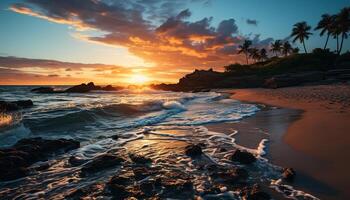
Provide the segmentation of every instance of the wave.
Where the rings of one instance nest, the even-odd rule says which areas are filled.
[[[128,104],[124,103],[93,107],[88,109],[84,108],[79,109],[76,107],[58,112],[54,115],[48,115],[48,111],[42,114],[40,118],[34,118],[24,120],[25,125],[29,127],[32,131],[37,132],[52,130],[53,131],[71,130],[82,129],[86,126],[101,124],[104,124],[108,127],[120,128],[141,126],[142,125],[150,125],[159,122],[175,113],[177,113],[186,110],[185,106],[181,102],[175,101],[156,100],[142,103],[143,104]],[[120,123],[115,124],[116,120]]]

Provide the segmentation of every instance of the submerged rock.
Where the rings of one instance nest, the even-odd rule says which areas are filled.
[[[190,157],[195,158],[193,157],[197,157],[201,155],[202,155],[203,151],[202,153],[202,149],[200,145],[198,144],[194,144],[187,146],[185,149],[185,154]]]
[[[33,138],[23,139],[19,141],[13,146],[10,148],[4,149],[0,149],[0,181],[5,181],[17,179],[26,176],[29,172],[29,167],[36,162],[41,161],[45,161],[50,156],[55,153],[55,154],[72,150],[80,147],[80,143],[76,141],[72,140],[64,139],[52,140],[48,140],[39,137]],[[34,170],[42,170],[50,166],[43,166],[38,168],[34,168]]]
[[[86,175],[90,173],[93,173],[104,170],[104,169],[116,166],[121,164],[124,160],[124,159],[118,156],[107,153],[99,156],[98,156],[93,160],[82,167],[81,172],[82,170],[82,175]]]
[[[283,171],[282,176],[284,180],[291,182],[293,181],[296,173],[295,172],[293,168],[285,168]]]
[[[241,151],[237,149],[233,154],[231,157],[231,160],[235,162],[238,162],[244,164],[250,164],[256,161],[256,157],[250,153],[245,151]]]

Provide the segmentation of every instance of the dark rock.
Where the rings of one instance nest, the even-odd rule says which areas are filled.
[[[93,82],[91,82],[87,84],[82,83],[84,84],[77,85],[69,88],[65,90],[65,92],[72,93],[84,93],[88,92],[92,90],[98,90],[102,88],[98,86],[95,86]]]
[[[35,171],[41,171],[49,169],[51,167],[49,163],[48,162],[44,162],[46,163],[43,163],[33,168]]]
[[[114,184],[121,185],[125,186],[131,183],[132,183],[132,182],[131,178],[126,176],[120,175],[116,175],[114,176],[109,180],[108,184],[111,184],[109,185]]]
[[[13,103],[22,108],[28,108],[33,106],[34,105],[32,101],[30,100],[21,100],[12,102],[10,103]]]
[[[119,139],[119,135],[113,135],[111,138],[114,140],[118,140]]]
[[[203,151],[202,153],[202,149],[200,145],[198,144],[194,144],[187,146],[185,149],[185,154],[190,157],[195,158],[193,157],[197,157],[201,155],[202,155]]]
[[[50,87],[37,87],[39,88],[35,88],[31,90],[31,92],[42,93],[54,93],[54,89]]]
[[[120,200],[122,200],[126,198],[130,195],[132,194],[125,188],[126,187],[121,185],[115,184],[111,184],[113,185],[109,185],[109,187],[108,187],[113,196],[113,199]]]
[[[114,87],[110,85],[108,85],[106,86],[101,88],[101,90],[108,91],[116,91],[121,89],[121,87]]]
[[[152,160],[149,158],[147,158],[141,155],[131,154],[129,154],[130,159],[135,163],[138,164],[145,164],[152,163]]]
[[[193,198],[194,190],[193,184],[192,182],[188,180],[178,179],[168,179],[166,180],[162,180],[163,192],[162,196],[164,197],[168,197],[175,198],[180,196],[181,198],[186,199],[191,199]]]
[[[4,101],[0,101],[0,112],[10,112],[19,110],[24,108],[28,108],[33,106],[33,102],[30,100],[22,100],[18,101],[8,102]]]
[[[83,166],[81,170],[82,171],[82,175],[87,175],[85,174],[93,173],[104,170],[104,169],[116,166],[121,164],[124,160],[124,159],[118,156],[110,154],[107,153],[96,157],[95,159],[88,163]]]
[[[218,168],[218,169],[212,172],[210,176],[217,180],[215,181],[221,182],[219,181],[231,184],[235,184],[241,182],[241,181],[245,181],[248,177],[248,173],[245,169],[241,168],[232,168],[228,169],[222,168]]]
[[[13,103],[2,101],[0,101],[0,112],[7,112],[16,111],[20,109],[21,108],[17,105]]]
[[[95,196],[101,196],[98,194],[100,194],[103,188],[103,185],[99,183],[97,183],[76,189],[75,189],[65,196],[65,199],[71,199],[75,200],[86,199],[96,199]]]
[[[231,160],[235,162],[239,162],[243,164],[250,164],[256,161],[256,160],[255,156],[250,153],[245,151],[241,151],[237,149],[233,154],[231,157]]]
[[[218,187],[213,187],[209,189],[208,190],[204,191],[203,195],[205,196],[205,195],[220,194],[221,192],[220,188]]]
[[[293,181],[296,173],[295,172],[293,168],[285,168],[283,171],[282,176],[284,180],[291,182]]]
[[[75,156],[71,156],[68,160],[69,164],[73,166],[78,166],[83,164],[87,162],[88,161],[81,158]]]
[[[146,180],[148,181],[143,181],[140,185],[140,187],[139,185],[141,191],[147,196],[150,196],[155,194],[155,181],[153,180]]]
[[[63,139],[55,140],[46,140],[39,137],[37,138],[33,138],[23,139],[17,142],[13,147],[6,149],[1,149],[0,166],[0,181],[4,181],[11,180],[23,177],[27,175],[29,171],[28,167],[36,162],[45,160],[54,153],[66,152],[73,149],[78,148],[80,146],[79,142],[72,140]],[[43,170],[49,168],[48,164],[44,164],[42,165],[32,169],[34,170]]]
[[[271,199],[270,195],[265,192],[261,190],[260,186],[257,183],[250,188],[244,188],[242,191],[242,193],[243,199],[250,200],[269,200]]]
[[[141,180],[155,173],[154,172],[154,171],[151,170],[146,167],[135,167],[133,170],[135,179],[137,180]]]

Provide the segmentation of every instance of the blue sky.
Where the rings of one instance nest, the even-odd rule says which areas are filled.
[[[212,67],[217,70],[222,70],[224,66],[230,63],[243,61],[242,56],[236,54],[238,46],[246,38],[253,39],[257,34],[256,45],[261,48],[267,48],[270,42],[277,39],[284,39],[290,35],[293,24],[302,21],[306,21],[314,28],[324,13],[335,14],[342,8],[350,5],[349,0],[264,0],[182,0],[178,1],[166,0],[156,2],[136,0],[130,1],[111,1],[73,0],[62,1],[52,0],[43,1],[25,0],[1,0],[0,5],[0,56],[11,56],[34,59],[45,59],[86,64],[97,63],[113,65],[139,72],[152,68],[157,70],[158,76],[176,79],[196,68],[207,68]],[[318,47],[323,47],[326,37],[319,37],[318,31],[314,34],[306,43],[308,50]],[[344,42],[343,52],[350,49],[349,39]],[[328,44],[331,49],[335,48],[335,42],[332,38]],[[256,21],[256,25],[247,23],[247,20]],[[39,66],[45,73],[49,70]],[[86,30],[79,29],[79,25],[83,26]],[[301,49],[300,43],[294,43]]]
[[[21,1],[9,0],[2,0],[0,3],[0,25],[1,29],[0,36],[0,54],[3,56],[16,56],[20,57],[54,59],[65,61],[89,63],[99,63],[129,65],[137,65],[142,63],[141,59],[127,53],[127,48],[110,47],[91,43],[84,41],[78,40],[71,35],[74,31],[70,29],[68,25],[58,24],[41,19],[13,12],[7,8],[12,4]],[[188,7],[192,13],[191,20],[198,20],[202,18],[212,16],[213,18],[213,24],[217,24],[222,20],[231,18],[235,19],[241,33],[245,35],[252,34],[261,34],[261,38],[271,37],[275,39],[282,39],[289,35],[293,24],[296,22],[305,20],[314,28],[323,13],[337,13],[342,7],[350,5],[348,0],[338,0],[334,1],[326,0],[298,0],[288,1],[284,0],[280,1],[272,0],[263,1],[259,0],[218,0],[203,4],[202,2],[194,3],[189,3]],[[307,43],[309,49],[322,46],[325,38],[319,38],[317,32]],[[247,19],[253,19],[258,21],[258,26],[248,25],[246,22]],[[125,63],[120,57],[129,57],[133,62],[129,63]],[[345,49],[350,49],[350,44],[347,40],[345,44]],[[330,42],[330,46],[334,47],[335,42]]]

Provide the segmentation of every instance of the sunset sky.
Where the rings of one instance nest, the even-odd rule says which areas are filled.
[[[288,40],[293,24],[300,21],[306,21],[314,28],[323,13],[335,14],[342,8],[349,5],[349,0],[296,0],[292,1],[270,0],[263,1],[259,0],[162,0],[136,0],[130,1],[102,0],[0,0],[0,84],[45,84],[49,85],[76,84],[83,82],[93,81],[98,84],[133,84],[139,82],[176,82],[183,75],[196,69],[206,69],[211,68],[222,71],[224,66],[231,63],[244,61],[243,55],[236,55],[238,46],[245,39],[251,39],[256,47],[267,47],[273,41],[277,39]],[[319,32],[314,32],[313,36],[306,43],[308,49],[323,46],[326,39],[318,36]],[[347,40],[344,44],[344,51],[350,49],[350,44]],[[335,43],[332,39],[329,46],[334,49]],[[300,47],[299,43],[293,44]]]

